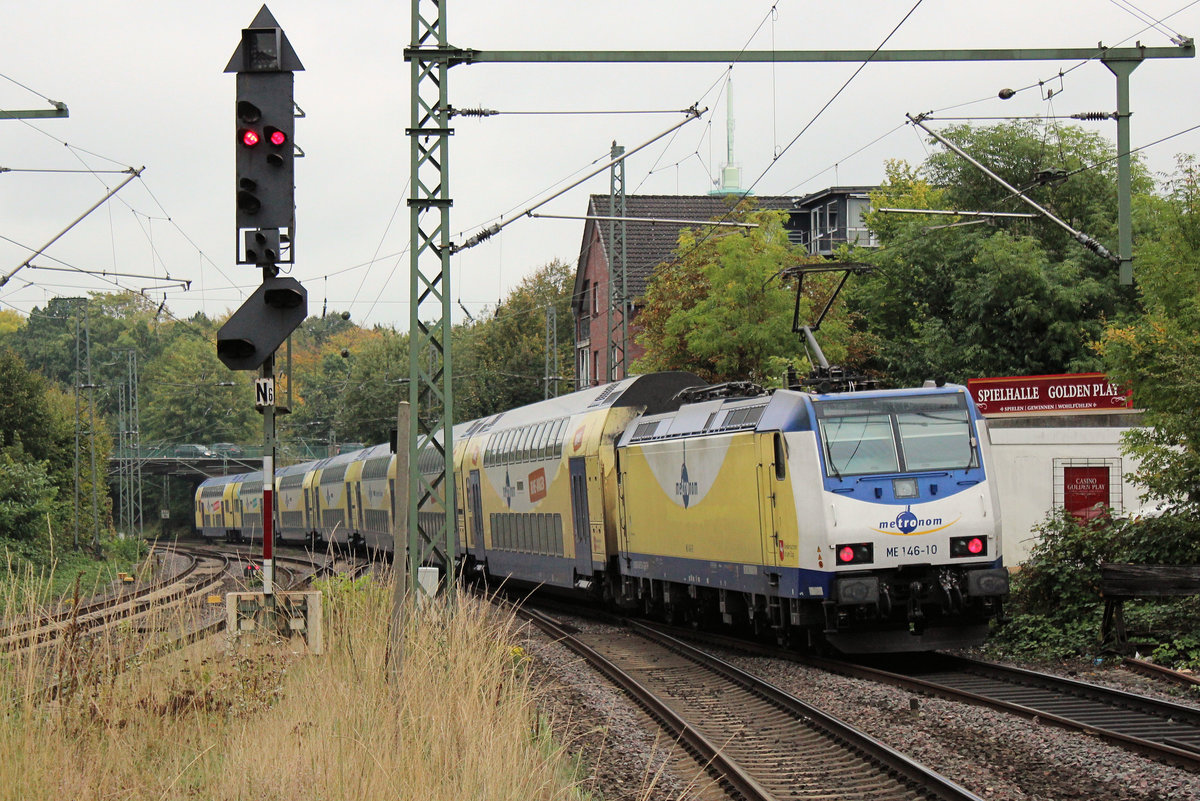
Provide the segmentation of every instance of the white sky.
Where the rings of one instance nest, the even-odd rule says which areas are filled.
[[[0,120],[0,180],[0,276],[9,272],[123,179],[120,175],[17,171],[146,168],[145,173],[33,263],[188,279],[191,290],[166,289],[166,306],[179,318],[201,311],[215,317],[237,307],[259,282],[259,270],[234,264],[234,77],[222,71],[262,2],[153,0],[49,1],[11,5],[4,17],[0,109],[47,108],[40,95],[68,104],[69,119]],[[268,4],[307,69],[296,74],[296,101],[308,115],[297,122],[296,141],[307,155],[296,167],[297,232],[295,276],[309,289],[309,313],[349,309],[357,323],[408,326],[408,182],[409,70],[402,53],[410,38],[409,2],[273,0]],[[733,69],[736,158],[757,194],[804,194],[832,185],[877,184],[889,157],[919,162],[927,150],[903,115],[977,101],[944,115],[1066,114],[1115,110],[1115,79],[1095,60],[1058,77],[1078,63],[871,64],[773,165],[771,159],[805,127],[859,65],[849,64],[740,65]],[[476,50],[875,49],[911,8],[916,0],[689,2],[446,0],[450,42]],[[725,64],[677,65],[471,65],[452,68],[448,87],[452,105],[512,111],[645,110],[709,107],[708,115],[629,159],[626,191],[644,194],[701,194],[709,191],[726,152]],[[452,229],[458,242],[500,215],[511,215],[607,156],[613,139],[631,149],[677,122],[679,115],[511,115],[454,121],[451,155]],[[1034,48],[1134,44],[1169,48],[1168,34],[1139,21],[1124,0],[924,1],[886,45],[887,49]],[[451,296],[476,314],[552,258],[576,262],[584,222],[522,219],[489,242],[453,257]],[[1196,59],[1147,60],[1132,75],[1134,147],[1200,125]],[[0,307],[27,312],[54,297],[115,288],[109,280],[26,268],[0,290]],[[1185,36],[1200,36],[1200,1],[1136,0],[1136,7]],[[607,171],[539,211],[582,216],[588,194],[608,192]],[[1146,150],[1152,169],[1171,170],[1176,152],[1200,153],[1200,130]],[[1007,103],[995,98],[1000,88],[1032,86]],[[125,288],[153,287],[154,280],[111,278]],[[1088,123],[1115,139],[1115,122]],[[158,302],[163,289],[146,290]]]

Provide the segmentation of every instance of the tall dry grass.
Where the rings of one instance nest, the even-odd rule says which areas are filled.
[[[325,587],[326,653],[307,655],[301,643],[263,634],[241,637],[232,649],[206,644],[152,659],[145,655],[145,629],[170,629],[143,624],[94,640],[78,639],[35,658],[8,656],[0,671],[0,799],[307,799],[552,800],[581,798],[570,774],[570,758],[539,729],[535,694],[528,681],[513,619],[476,598],[459,595],[452,615],[437,602],[406,621],[404,659],[396,679],[390,682],[386,663],[391,589],[386,582],[333,580]],[[67,676],[64,691],[52,700],[38,691],[46,675]]]

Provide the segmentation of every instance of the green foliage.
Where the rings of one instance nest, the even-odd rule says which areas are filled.
[[[1151,660],[1157,664],[1170,665],[1177,669],[1187,669],[1194,672],[1200,668],[1200,636],[1192,632],[1180,634],[1177,638],[1167,642],[1160,643],[1149,656]]]
[[[395,428],[398,402],[407,398],[408,354],[408,335],[376,328],[372,335],[350,349],[348,372],[335,417],[338,432],[343,441],[359,441],[372,444],[386,442],[391,429]]]
[[[687,370],[713,382],[750,380],[767,385],[779,385],[789,364],[807,373],[808,365],[801,338],[791,330],[795,299],[794,285],[786,286],[779,276],[784,269],[810,260],[806,253],[790,244],[783,226],[784,212],[751,211],[737,213],[734,218],[757,226],[746,230],[682,230],[674,261],[659,266],[648,283],[638,321],[637,341],[644,349],[644,356],[633,364],[634,371]],[[842,361],[847,351],[846,320],[842,316],[822,327],[822,347],[831,361]],[[818,297],[829,291],[829,281],[816,280],[807,284]],[[807,317],[813,306],[813,294],[805,298],[800,312]]]
[[[62,507],[55,502],[58,491],[49,478],[44,463],[17,460],[11,451],[0,452],[0,540],[13,545],[23,557],[35,556],[41,548],[48,551],[51,531],[63,521]]]
[[[1074,125],[1044,124],[1030,121],[1011,121],[989,126],[952,125],[939,132],[1053,214],[1103,243],[1116,243],[1117,166],[1113,145],[1100,134]],[[963,210],[1030,211],[1029,207],[1013,199],[1008,191],[951,151],[939,149],[927,158],[921,170],[932,184],[945,189],[946,208]],[[1031,236],[1041,243],[1051,261],[1060,261],[1083,256],[1083,250],[1064,229],[1040,215],[1032,219],[1009,224],[1017,236]],[[1144,194],[1152,189],[1150,177],[1135,155],[1133,161],[1133,191]],[[1108,262],[1085,255],[1096,274],[1115,273]],[[1048,174],[1053,171],[1071,176],[1059,179]],[[1115,286],[1115,274],[1110,282]]]
[[[261,430],[261,418],[255,413],[252,402],[252,373],[229,370],[217,359],[214,342],[195,336],[175,336],[169,357],[146,362],[140,371],[143,379],[139,394],[140,415],[143,440],[179,443],[246,442]]]
[[[994,632],[988,643],[988,651],[1003,657],[1044,661],[1062,660],[1093,652],[1096,646],[1101,622],[1101,611],[1089,609],[1083,616],[1067,619],[1061,617],[1026,613],[1016,614],[1012,619]]]
[[[574,284],[574,266],[555,260],[545,265],[524,279],[487,318],[457,326],[453,334],[455,386],[455,422],[474,419],[541,400],[545,397],[546,323],[548,306],[555,309],[554,343],[571,343],[574,324],[571,311],[571,301]],[[572,389],[574,360],[572,349],[567,345],[559,354],[560,394]]]
[[[10,349],[0,347],[0,467],[0,537],[18,551],[21,557],[45,564],[51,552],[51,535],[60,551],[70,539],[66,529],[73,516],[73,495],[75,484],[75,399],[50,385],[40,374],[30,371],[19,356]],[[81,517],[92,520],[91,446],[95,445],[97,462],[100,468],[97,482],[103,482],[111,442],[102,418],[98,418],[96,436],[80,439],[79,470]],[[99,494],[97,516],[107,525],[110,509],[107,491]],[[80,418],[90,419],[90,408],[81,397]]]
[[[1024,612],[1068,619],[1099,605],[1100,565],[1106,562],[1122,561],[1129,523],[1125,521],[1101,519],[1082,523],[1069,513],[1061,509],[1048,515],[1046,520],[1034,530],[1035,542],[1028,559],[1017,573],[1014,582],[1014,595]]]
[[[1086,251],[1058,226],[1046,219],[994,220],[984,224],[962,218],[874,212],[868,215],[867,225],[878,235],[882,248],[858,256],[875,264],[877,271],[848,285],[848,306],[859,313],[878,351],[871,366],[895,383],[909,385],[939,376],[957,382],[985,375],[1047,374],[1098,370],[1102,363],[1092,347],[1110,321],[1129,317],[1135,310],[1132,294],[1120,286],[1114,265]],[[952,126],[943,133],[984,164],[1072,225],[1111,247],[1116,237],[1115,164],[1072,172],[1111,159],[1113,147],[1101,137],[1071,126],[1042,126],[1017,121],[988,127]],[[917,170],[903,162],[890,162],[886,181],[872,197],[872,207],[977,211],[1029,211],[1002,188],[956,154],[938,150]],[[1147,192],[1151,186],[1144,170],[1135,164],[1135,190]],[[1066,178],[1042,181],[1050,170],[1073,174]]]
[[[1196,415],[1196,398],[1200,396],[1200,262],[1200,173],[1193,158],[1180,158],[1179,171],[1166,185],[1166,197],[1142,204],[1141,213],[1154,234],[1137,251],[1135,264],[1142,316],[1126,324],[1109,326],[1100,345],[1110,377],[1132,388],[1134,405],[1146,409],[1145,427],[1127,433],[1125,449],[1139,461],[1136,479],[1145,489],[1145,498],[1159,500],[1170,516],[1194,520],[1200,517],[1200,415]]]
[[[0,405],[0,448],[20,446],[34,460],[46,460],[55,449],[52,434],[52,419],[44,401],[48,387],[46,380],[37,372],[30,372],[23,360],[12,349],[0,348]]]
[[[1192,526],[1182,525],[1177,520],[1149,518],[1140,519],[1102,518],[1082,523],[1063,509],[1050,514],[1034,532],[1036,541],[1029,558],[1014,575],[1009,609],[1013,619],[997,631],[988,647],[1003,654],[1021,658],[1056,659],[1093,652],[1098,646],[1104,602],[1100,594],[1101,565],[1105,563],[1164,564],[1199,564],[1200,552]],[[1188,658],[1187,636],[1200,624],[1200,599],[1188,598],[1179,600],[1130,602],[1125,605],[1126,626],[1138,640],[1160,643],[1164,654],[1174,650]]]

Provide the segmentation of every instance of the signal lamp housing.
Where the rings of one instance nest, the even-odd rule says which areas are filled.
[[[836,548],[836,565],[857,565],[873,563],[873,543],[840,544]]]
[[[973,536],[951,537],[950,542],[950,557],[955,558],[970,558],[987,556],[988,552],[986,536]]]

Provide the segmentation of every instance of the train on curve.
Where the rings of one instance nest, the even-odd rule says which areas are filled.
[[[457,488],[457,568],[462,576],[544,587],[672,620],[752,630],[800,645],[826,643],[845,653],[897,652],[969,646],[983,641],[990,621],[1001,616],[1009,579],[1000,557],[1000,513],[982,420],[964,387],[952,385],[823,394],[790,390],[762,391],[751,385],[708,385],[686,373],[657,373],[620,380],[458,425],[454,430],[454,478]],[[396,461],[386,444],[276,471],[277,533],[281,541],[357,543],[376,548],[390,548]],[[209,479],[196,492],[197,527],[205,538],[261,539],[261,472]],[[436,470],[432,450],[419,459],[418,470]]]

